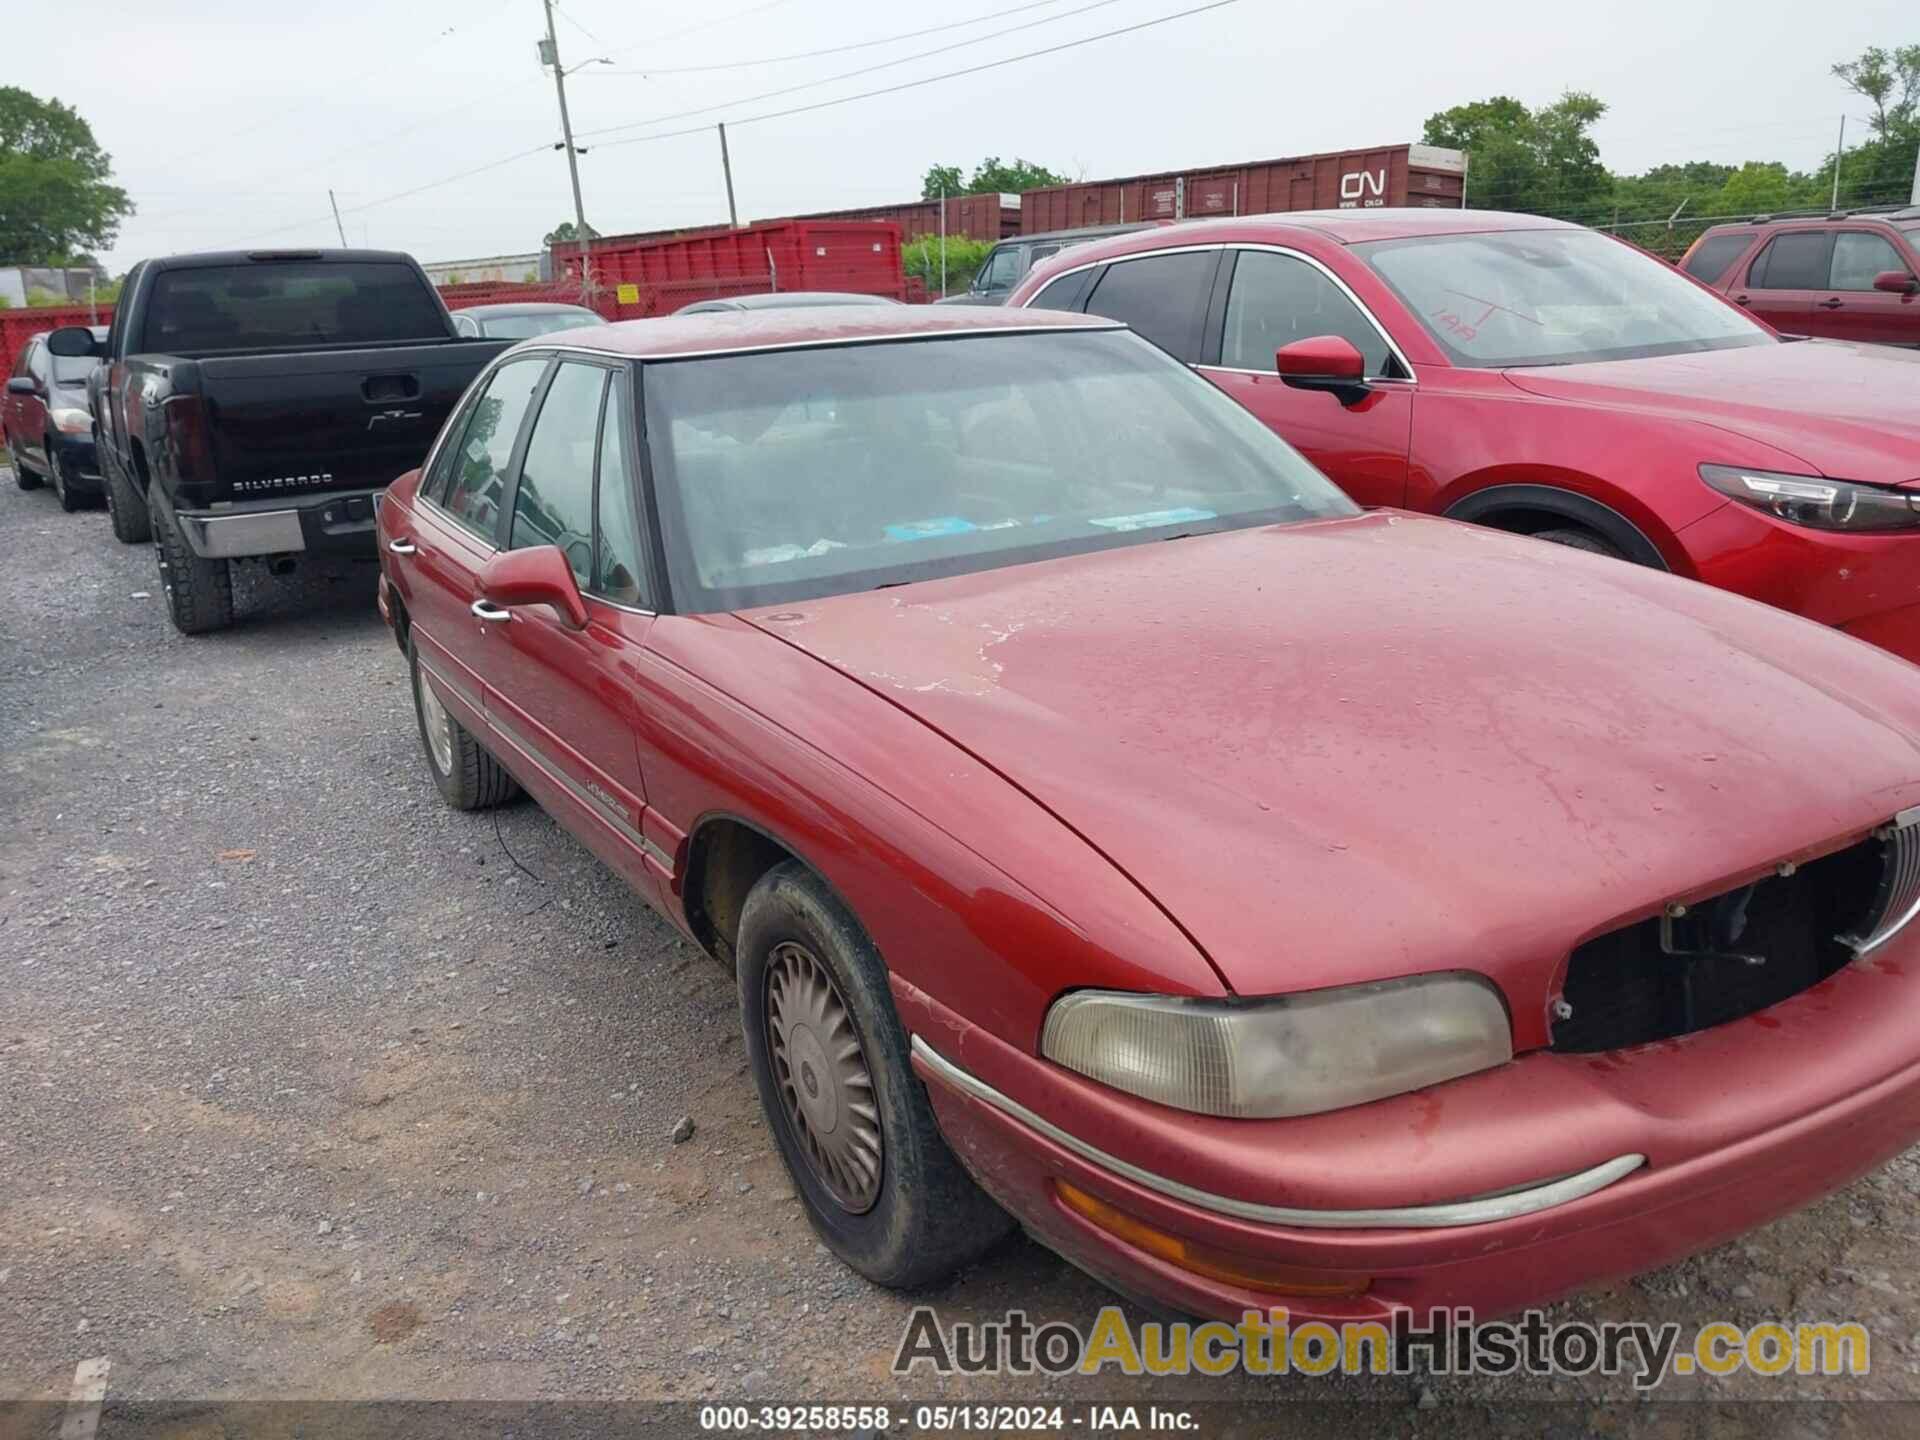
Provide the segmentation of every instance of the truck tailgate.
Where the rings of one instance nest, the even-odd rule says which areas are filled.
[[[219,500],[237,501],[383,486],[421,461],[446,417],[472,379],[510,341],[460,340],[359,349],[211,357],[197,362]]]

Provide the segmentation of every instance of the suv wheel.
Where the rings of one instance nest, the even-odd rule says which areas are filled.
[[[56,496],[64,512],[73,513],[81,509],[84,503],[84,497],[76,487],[76,477],[70,469],[70,463],[56,440],[49,436],[45,443],[49,460],[48,473]]]
[[[1576,527],[1561,527],[1534,532],[1534,538],[1603,556],[1623,560],[1627,558],[1623,552],[1592,531]]]
[[[453,809],[465,811],[489,808],[511,801],[521,790],[509,772],[448,711],[420,663],[410,632],[407,647],[412,689],[420,735],[433,779],[445,802]]]
[[[23,463],[12,436],[8,434],[5,446],[9,464],[17,486],[20,490],[29,491],[39,488],[42,482],[39,476],[28,471]]]
[[[233,621],[233,601],[231,567],[226,559],[203,559],[194,554],[175,521],[162,512],[157,497],[149,495],[147,513],[172,623],[182,634],[200,634],[227,628]]]
[[[790,860],[758,880],[744,904],[738,940],[740,1005],[748,1056],[768,1124],[813,1226],[832,1251],[859,1273],[884,1286],[911,1287],[940,1280],[972,1261],[1008,1232],[1014,1222],[968,1176],[938,1131],[925,1089],[910,1069],[907,1036],[892,1005],[884,964],[856,921],[826,885],[800,862]]]

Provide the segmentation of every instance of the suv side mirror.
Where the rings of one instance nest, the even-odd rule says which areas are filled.
[[[1872,287],[1877,291],[1908,295],[1920,292],[1920,280],[1903,271],[1893,270],[1878,273],[1875,277]]]
[[[1277,350],[1275,357],[1276,369],[1283,382],[1293,388],[1324,391],[1334,394],[1342,405],[1352,406],[1368,393],[1364,357],[1350,341],[1338,335],[1322,335],[1294,342]]]
[[[39,392],[36,383],[31,376],[17,376],[7,378],[6,391],[10,394],[32,396]]]
[[[486,603],[503,608],[543,604],[553,607],[573,629],[584,629],[590,619],[566,555],[555,545],[544,545],[500,552],[483,566],[479,576],[480,588]]]
[[[65,326],[53,330],[48,334],[46,342],[48,350],[54,355],[66,358],[88,358],[104,355],[104,345],[95,339],[90,329],[84,326]]]

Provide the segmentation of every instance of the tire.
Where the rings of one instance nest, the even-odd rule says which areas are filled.
[[[816,1233],[843,1262],[877,1284],[902,1289],[940,1281],[977,1258],[1011,1229],[1014,1221],[972,1182],[940,1134],[924,1087],[911,1071],[907,1036],[892,1005],[884,963],[852,915],[822,881],[801,863],[791,860],[770,870],[752,889],[743,907],[738,943],[740,1003],[748,1056],[768,1124]],[[850,1063],[846,1058],[848,1040],[857,1043]]]
[[[12,471],[16,485],[21,491],[30,491],[40,488],[42,482],[41,477],[28,471],[21,458],[11,436],[6,440],[6,449],[9,465]]]
[[[50,438],[45,442],[50,460],[48,471],[56,496],[64,512],[73,513],[83,508],[85,497],[75,488],[76,477],[69,471],[68,464],[56,441]]]
[[[424,675],[410,635],[407,650],[416,719],[429,769],[444,801],[455,810],[468,811],[492,808],[516,798],[521,789],[508,771],[446,710]],[[435,733],[441,726],[440,747],[436,748]]]
[[[178,631],[189,635],[209,633],[229,627],[233,619],[233,595],[230,563],[223,559],[204,560],[193,553],[175,521],[162,511],[157,496],[149,495],[147,510],[171,620]]]
[[[1621,550],[1590,530],[1568,527],[1548,529],[1535,532],[1533,538],[1542,540],[1614,559],[1624,560],[1628,558]]]
[[[142,544],[152,539],[152,530],[147,501],[116,462],[103,441],[99,446],[105,496],[114,535],[122,544]]]

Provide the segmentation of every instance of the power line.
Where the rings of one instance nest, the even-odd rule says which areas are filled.
[[[1093,0],[1078,8],[927,50],[782,88],[634,122],[581,132],[581,137],[620,133],[796,93],[968,47],[1115,4],[1121,0]]]
[[[914,89],[926,85],[980,73],[1024,61],[1081,47],[1102,40],[1149,29],[1172,21],[1234,5],[1239,0],[1212,0],[1207,3],[1109,31],[961,69],[856,94],[731,120],[729,124],[735,127],[811,112]],[[705,132],[708,127],[704,125],[655,134],[605,142],[601,148],[617,147]],[[657,119],[641,124],[662,122]]]
[[[627,70],[612,70],[601,73],[629,75],[666,75],[703,73],[785,63],[797,60],[818,58],[888,45],[986,22],[1006,16],[1061,3],[1063,0],[1029,0],[1027,3],[961,20],[885,37],[785,55],[711,64],[671,67],[655,67]]]

